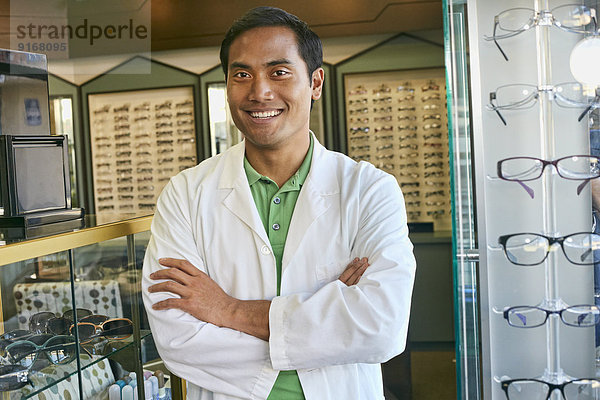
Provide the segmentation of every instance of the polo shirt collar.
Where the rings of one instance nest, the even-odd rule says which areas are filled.
[[[294,175],[281,187],[290,190],[299,190],[306,180],[310,170],[314,146],[313,137],[311,133],[310,138],[310,142],[309,149],[306,156],[301,165]],[[244,155],[244,169],[250,186],[251,186],[260,180],[274,182],[269,177],[262,175],[256,171],[248,161]]]

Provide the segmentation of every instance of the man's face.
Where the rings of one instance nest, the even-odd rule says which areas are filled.
[[[321,94],[323,78],[323,69],[317,69],[309,80],[307,67],[298,50],[296,37],[293,31],[285,27],[259,27],[245,32],[235,39],[230,47],[227,86],[227,93],[230,110],[235,124],[245,136],[247,150],[249,145],[259,149],[280,149],[286,145],[293,144],[295,139],[308,134],[311,99],[318,99]]]

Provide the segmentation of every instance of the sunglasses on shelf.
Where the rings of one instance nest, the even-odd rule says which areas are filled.
[[[94,315],[82,319],[77,325],[77,330],[80,342],[83,344],[88,343],[96,338],[104,338],[117,340],[121,340],[125,339],[133,334],[133,325],[132,321],[126,318],[115,318],[109,319],[109,316],[99,315]],[[71,334],[74,334],[75,325],[71,325],[70,330]]]
[[[29,370],[25,367],[21,365],[2,365],[0,368],[0,392],[3,392],[17,390],[22,388],[28,384],[31,384],[29,377]]]
[[[27,339],[17,341],[7,346],[5,350],[5,357],[11,364],[20,365],[27,368],[31,368],[38,358],[40,354],[53,364],[57,365],[69,363],[75,359],[76,355],[76,344],[74,336],[62,335],[41,334],[28,337]]]
[[[29,318],[29,330],[34,333],[66,334],[68,331],[68,327],[73,323],[75,312],[76,312],[78,318],[85,317],[94,314],[90,309],[78,308],[76,310],[70,309],[63,313],[62,317],[50,311],[45,311],[34,314]]]

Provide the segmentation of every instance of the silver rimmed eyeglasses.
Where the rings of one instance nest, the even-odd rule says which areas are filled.
[[[584,181],[576,188],[578,196],[590,180],[600,177],[600,158],[589,155],[572,155],[550,161],[532,157],[511,157],[498,161],[497,166],[498,177],[503,180],[517,182],[529,194],[531,198],[534,198],[534,190],[523,182],[539,179],[542,175],[546,167],[550,165],[554,166],[559,176],[565,179],[572,180],[580,180]]]
[[[497,41],[503,39],[513,37],[539,25],[553,25],[565,31],[575,33],[591,33],[597,31],[596,14],[596,10],[580,4],[567,4],[548,10],[537,11],[530,8],[513,8],[504,11],[494,17],[494,27],[492,36],[484,36],[484,40],[493,41],[505,59],[508,61],[508,57]]]
[[[512,84],[504,85],[499,87],[489,95],[490,101],[486,108],[491,111],[495,111],[498,116],[505,126],[507,123],[500,111],[526,109],[533,107],[539,99],[540,93],[546,93],[550,94],[552,100],[559,106],[566,108],[585,108],[578,118],[580,122],[586,114],[591,110],[600,107],[600,87],[593,90],[589,90],[584,86],[577,82],[566,82],[554,86],[540,87],[534,85],[524,84]]]

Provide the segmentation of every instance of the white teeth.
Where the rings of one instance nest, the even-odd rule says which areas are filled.
[[[276,116],[280,114],[282,112],[279,110],[274,110],[276,111],[255,112],[250,112],[250,115],[254,118],[268,118]]]

